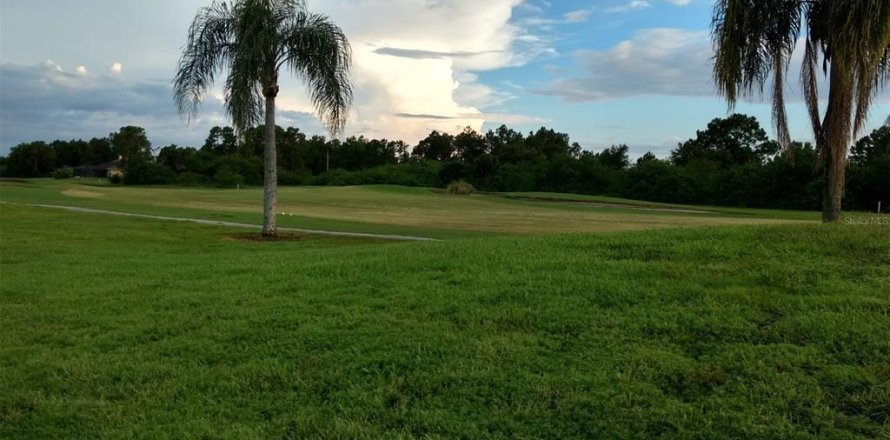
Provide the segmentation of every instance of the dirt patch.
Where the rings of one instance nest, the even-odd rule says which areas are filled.
[[[75,189],[62,190],[62,194],[67,196],[79,198],[98,198],[103,197],[106,195],[101,193],[90,191]]]
[[[30,183],[25,180],[21,179],[1,178],[0,179],[0,183],[11,186],[24,186],[28,184],[28,183]]]
[[[715,214],[710,211],[679,208],[667,207],[654,207],[626,204],[564,199],[538,197],[520,196],[501,196],[510,199],[537,202],[553,203],[561,205],[582,206],[601,208],[620,209],[642,211],[705,214]]]
[[[294,232],[279,232],[277,236],[271,237],[267,237],[258,232],[256,233],[248,233],[232,234],[224,236],[222,239],[228,241],[240,241],[263,242],[289,242],[302,241],[306,240],[306,235]]]

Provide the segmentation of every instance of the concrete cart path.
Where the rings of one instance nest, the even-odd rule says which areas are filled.
[[[28,204],[28,206],[43,208],[56,209],[78,212],[120,216],[142,218],[159,220],[188,222],[206,225],[223,226],[239,228],[262,229],[260,225],[222,221],[190,218],[169,217],[163,216],[122,212],[70,206],[39,204]],[[347,232],[280,227],[277,229],[281,231],[304,233],[314,235],[321,235],[341,237],[364,238],[398,241],[439,241],[433,238],[412,236]]]

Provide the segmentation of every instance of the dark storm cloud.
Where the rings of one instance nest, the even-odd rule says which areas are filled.
[[[422,119],[445,120],[452,120],[457,119],[456,117],[440,115],[424,114],[402,113],[397,113],[394,115],[402,118],[415,119]]]
[[[173,144],[196,146],[202,144],[210,127],[229,124],[222,102],[212,97],[205,100],[197,117],[189,123],[178,114],[172,99],[172,86],[169,81],[157,80],[129,81],[124,77],[108,74],[72,73],[51,62],[41,64],[29,66],[9,63],[0,65],[0,154],[6,154],[12,146],[27,141],[103,137],[123,126],[131,125],[144,126],[154,146]],[[306,132],[322,131],[313,115],[299,112],[281,111],[279,125],[297,126]]]
[[[498,51],[464,52],[460,51],[454,52],[446,52],[423,50],[395,48],[389,47],[383,47],[373,51],[378,54],[405,58],[420,59],[460,58],[467,58],[494,53],[498,53]]]

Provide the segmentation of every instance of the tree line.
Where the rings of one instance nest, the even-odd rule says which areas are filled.
[[[713,120],[693,138],[677,145],[668,158],[660,159],[650,152],[631,162],[627,145],[615,145],[597,152],[585,150],[567,135],[545,127],[525,134],[504,126],[482,133],[468,128],[455,135],[434,131],[412,148],[404,142],[358,136],[340,140],[304,134],[297,128],[276,127],[278,176],[281,185],[340,185],[391,184],[413,186],[441,187],[462,180],[483,191],[514,192],[540,191],[607,195],[659,202],[771,208],[817,210],[821,206],[823,174],[819,169],[819,150],[807,143],[793,142],[787,150],[769,138],[755,117],[736,114]],[[12,177],[47,177],[61,168],[100,164],[118,158],[125,170],[122,183],[134,185],[172,184],[202,186],[263,185],[263,125],[238,135],[232,127],[213,127],[201,148],[170,145],[154,151],[144,129],[130,126],[101,139],[23,143],[13,148],[7,158],[0,158],[0,175]],[[858,140],[851,148],[847,169],[846,209],[875,210],[878,201],[890,207],[890,126],[885,126]]]

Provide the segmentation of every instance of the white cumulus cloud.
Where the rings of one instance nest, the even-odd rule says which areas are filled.
[[[712,82],[709,61],[713,53],[707,31],[690,31],[668,28],[644,30],[637,32],[633,38],[623,41],[604,51],[583,50],[576,53],[577,63],[584,69],[584,76],[558,79],[537,92],[543,94],[559,96],[571,101],[596,101],[642,95],[696,95],[713,96],[715,92]]]
[[[359,0],[347,2],[329,2],[322,5],[310,3],[310,8],[317,9],[329,15],[348,34],[353,50],[353,77],[355,88],[355,103],[346,133],[377,137],[398,138],[412,143],[424,137],[432,130],[453,132],[469,126],[479,130],[486,121],[485,114],[510,98],[510,94],[481,83],[473,72],[493,70],[509,66],[517,66],[548,52],[546,44],[511,22],[513,9],[521,4],[523,0],[455,0],[439,1],[417,0],[396,0],[388,1]],[[288,110],[311,111],[301,85],[294,80],[287,88],[283,87],[279,105]],[[437,115],[437,118],[417,118],[404,115]]]

